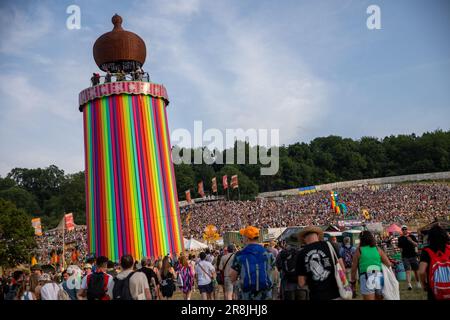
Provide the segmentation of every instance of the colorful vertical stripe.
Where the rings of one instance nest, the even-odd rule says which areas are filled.
[[[164,99],[147,95],[118,94],[99,98],[88,102],[83,107],[85,146],[86,186],[86,204],[89,252],[98,256],[103,255],[117,262],[123,254],[131,254],[136,260],[145,256],[158,257],[171,253],[179,253],[183,251],[183,243],[178,202]]]

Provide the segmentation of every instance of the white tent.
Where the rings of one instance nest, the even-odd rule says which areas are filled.
[[[197,240],[193,239],[194,238],[188,239],[184,238],[184,244],[185,250],[196,250],[208,248],[209,247],[205,244]]]

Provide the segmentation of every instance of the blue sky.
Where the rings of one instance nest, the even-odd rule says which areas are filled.
[[[383,137],[390,134],[417,133],[450,127],[450,1],[409,0],[275,1],[239,0],[220,1],[184,0],[170,1],[143,0],[135,1],[2,1],[0,5],[1,28],[0,33],[0,175],[4,176],[14,167],[42,167],[55,164],[70,174],[84,168],[82,117],[78,110],[78,93],[89,85],[90,74],[98,70],[92,56],[92,46],[97,37],[112,29],[111,18],[115,12],[123,17],[123,27],[140,35],[147,44],[147,59],[143,69],[150,72],[153,81],[165,84],[170,98],[168,116],[171,129],[184,128],[192,131],[194,120],[202,120],[204,129],[211,128],[274,128],[280,130],[280,143],[287,144],[332,134],[355,138],[363,136]],[[66,29],[66,8],[73,3],[81,7],[81,30]],[[377,4],[381,10],[381,30],[369,30],[366,26],[367,6]]]

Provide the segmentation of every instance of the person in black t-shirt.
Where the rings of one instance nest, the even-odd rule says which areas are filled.
[[[428,246],[425,248],[428,248],[435,253],[439,251],[444,254],[449,247],[449,236],[446,230],[438,225],[434,225],[428,232]],[[431,258],[428,252],[424,249],[421,253],[420,257],[419,272],[419,278],[423,289],[427,292],[428,300],[435,300],[432,288],[430,288],[430,284],[428,282],[429,277]]]
[[[142,272],[146,275],[150,290],[152,296],[152,300],[157,300],[159,296],[159,282],[157,274],[154,272],[153,267],[153,261],[149,258],[143,258],[141,261],[141,268],[137,271]]]
[[[327,243],[323,239],[323,231],[317,227],[311,226],[302,230],[299,234],[299,239],[301,243],[306,245],[300,251],[297,258],[297,266],[298,284],[302,288],[308,285],[310,300],[328,300],[339,299],[340,296],[335,277],[335,267],[333,263],[332,253]],[[336,252],[338,256],[338,260],[344,270],[345,268],[342,260]]]
[[[411,279],[411,270],[415,271],[414,272],[415,278],[418,289],[420,286],[418,274],[418,270],[419,266],[417,258],[416,248],[418,245],[418,241],[413,234],[409,234],[408,229],[405,224],[402,228],[402,233],[403,235],[398,238],[398,246],[402,252],[402,261],[405,268],[408,285],[408,290],[412,290]]]

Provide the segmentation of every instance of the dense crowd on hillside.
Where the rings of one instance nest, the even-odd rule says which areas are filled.
[[[184,235],[198,238],[202,236],[204,227],[209,224],[215,225],[220,232],[236,230],[245,225],[252,224],[258,227],[282,227],[302,225],[325,225],[343,219],[343,215],[335,215],[330,208],[329,191],[324,191],[311,194],[295,196],[273,200],[262,199],[257,201],[220,201],[194,204],[183,208],[181,213]],[[413,184],[384,185],[375,188],[365,187],[342,190],[338,190],[340,199],[346,203],[348,210],[348,215],[362,220],[362,209],[367,209],[371,216],[371,222],[396,223],[402,224],[409,223],[416,219],[423,221],[430,221],[450,213],[450,185],[441,183],[417,183]]]
[[[36,260],[43,264],[52,264],[52,258],[60,260],[62,254],[63,236],[66,247],[64,256],[67,264],[74,260],[81,261],[86,257],[87,247],[87,237],[86,226],[76,226],[74,230],[62,232],[62,229],[56,229],[44,232],[42,236],[36,236],[37,249],[35,252],[35,256]]]
[[[330,208],[329,192],[324,192],[281,198],[275,200],[261,199],[254,201],[220,201],[199,203],[182,208],[181,215],[183,234],[186,238],[193,237],[201,240],[206,225],[211,224],[215,225],[220,233],[227,231],[238,230],[246,225],[252,225],[262,228],[270,228],[305,225],[326,225],[343,219],[343,215],[336,215]],[[395,223],[402,224],[409,223],[416,219],[423,221],[430,221],[450,213],[450,185],[441,183],[418,183],[414,184],[387,185],[376,188],[365,188],[339,190],[339,196],[348,206],[348,215],[362,220],[361,209],[367,209],[371,216],[371,222]],[[43,264],[51,264],[53,256],[61,260],[62,238],[62,230],[46,231],[43,236],[36,237],[38,246],[36,253],[36,260]],[[82,260],[86,257],[87,243],[85,226],[77,226],[76,230],[64,233],[66,246],[65,257],[66,264],[74,259],[74,248],[76,252],[75,259]]]

